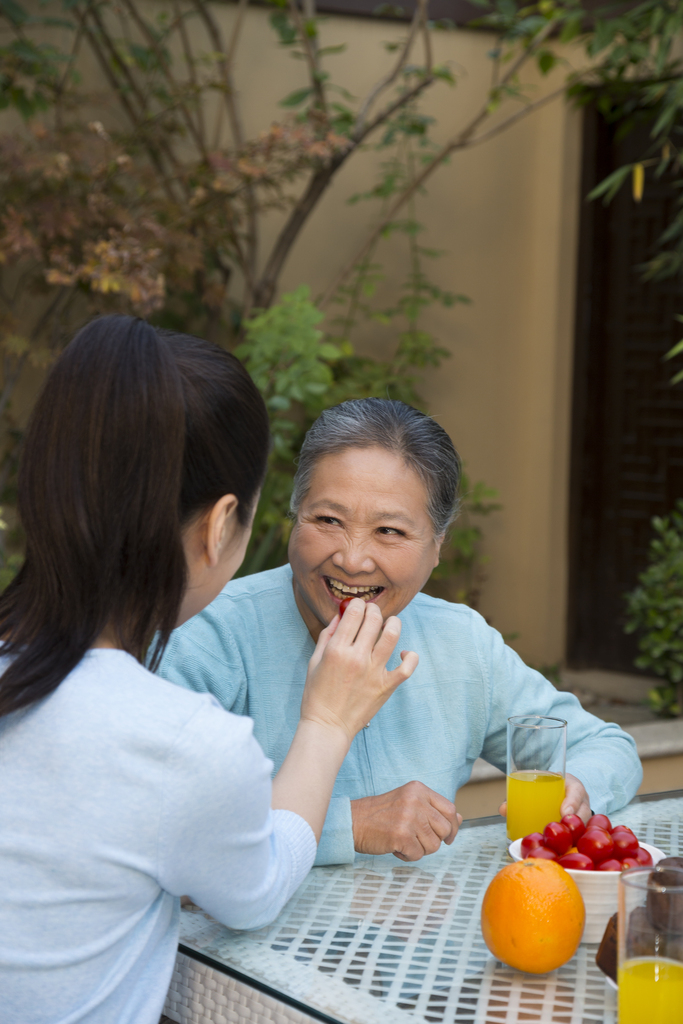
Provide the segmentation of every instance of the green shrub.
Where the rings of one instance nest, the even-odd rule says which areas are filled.
[[[656,535],[651,541],[648,568],[638,576],[639,585],[626,596],[628,619],[625,629],[627,633],[640,632],[639,647],[641,653],[634,663],[637,667],[650,670],[667,680],[665,684],[650,691],[650,705],[653,711],[662,717],[675,717],[681,715],[683,686],[683,500],[678,499],[675,510],[667,517],[653,517],[652,525]]]

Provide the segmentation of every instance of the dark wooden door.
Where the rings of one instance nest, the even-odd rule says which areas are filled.
[[[656,184],[649,175],[642,203],[634,203],[630,188],[624,188],[610,206],[583,202],[580,234],[574,389],[570,522],[570,582],[567,662],[573,667],[635,672],[636,640],[624,634],[624,592],[632,588],[647,561],[651,516],[668,512],[683,493],[683,385],[670,386],[673,367],[661,357],[683,334],[683,326],[673,316],[683,312],[683,294],[679,280],[644,282],[638,266],[652,256],[657,239],[670,219],[678,194],[667,179]],[[644,126],[620,141],[598,113],[590,108],[585,114],[582,198],[614,168],[641,158],[648,143],[648,126]]]

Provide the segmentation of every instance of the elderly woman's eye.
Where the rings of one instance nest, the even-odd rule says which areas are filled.
[[[334,517],[326,516],[317,516],[315,521],[328,525],[339,525],[339,520]]]
[[[388,527],[379,528],[379,532],[385,535],[392,535],[405,536],[404,532],[396,528]]]

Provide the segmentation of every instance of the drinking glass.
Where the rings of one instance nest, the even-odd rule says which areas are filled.
[[[683,1019],[683,870],[679,867],[659,866],[653,867],[635,867],[622,872],[619,882],[618,941],[618,1024],[679,1024]]]
[[[537,714],[509,717],[507,736],[507,836],[511,841],[535,832],[541,832],[550,821],[560,821],[560,807],[565,796],[566,721]]]

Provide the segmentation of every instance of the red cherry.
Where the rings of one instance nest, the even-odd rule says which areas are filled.
[[[538,832],[535,832],[523,838],[521,842],[521,849],[522,857],[525,858],[529,856],[532,849],[545,846],[544,835]]]
[[[564,869],[594,871],[594,864],[590,857],[577,852],[575,853],[568,853],[559,858],[558,862]]]
[[[586,827],[582,819],[577,814],[565,815],[561,820],[561,824],[565,825],[571,833],[574,846],[583,833],[586,831]]]
[[[554,851],[546,847],[537,847],[531,851],[529,857],[533,859],[544,859],[557,861],[557,856]]]
[[[614,857],[622,861],[626,857],[631,857],[635,855],[639,847],[638,840],[632,833],[624,831],[614,831],[612,835],[614,846]]]
[[[639,865],[652,865],[653,863],[652,857],[650,853],[642,847],[639,847],[634,856],[637,861]]]
[[[588,828],[584,834],[578,841],[577,846],[578,852],[582,853],[590,857],[596,865],[602,861],[611,857],[614,849],[614,842],[610,834],[604,830],[599,828]]]
[[[545,827],[543,835],[545,840],[545,845],[556,852],[560,856],[568,852],[573,844],[571,831],[566,825],[555,822],[551,822]]]
[[[638,860],[634,857],[626,857],[621,860],[622,869],[624,870],[628,868],[640,866]]]
[[[612,827],[610,820],[606,815],[600,814],[596,814],[591,817],[588,822],[586,828],[587,829],[595,827],[601,828],[610,833]]]
[[[614,858],[610,858],[599,863],[596,870],[601,871],[622,871],[622,863],[618,860]]]
[[[613,835],[618,832],[626,832],[632,835],[636,835],[631,829],[624,825],[616,825],[611,830],[611,834]]]
[[[347,598],[342,600],[339,606],[339,613],[342,617],[351,602],[352,598]]]

